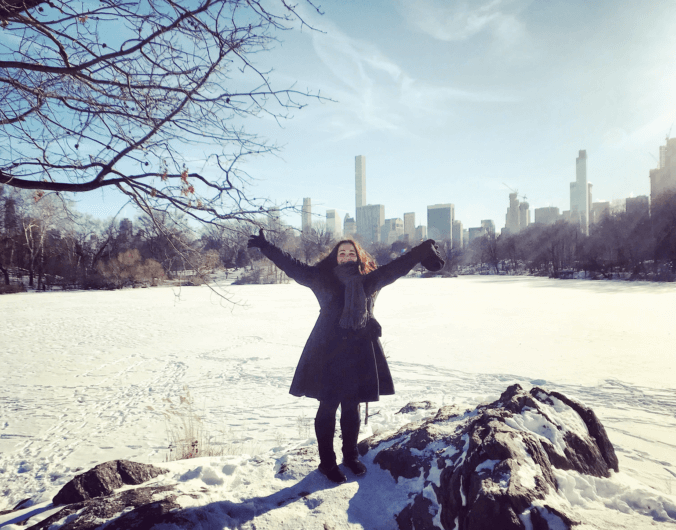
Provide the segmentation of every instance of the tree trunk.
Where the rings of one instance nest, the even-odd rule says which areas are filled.
[[[38,285],[37,287],[39,291],[42,288],[44,291],[44,282],[43,278],[44,268],[44,248],[45,247],[41,246],[40,254],[40,258],[38,268]]]
[[[5,283],[5,285],[9,285],[10,284],[10,280],[8,270],[6,269],[1,265],[0,266],[0,270],[3,274]]]

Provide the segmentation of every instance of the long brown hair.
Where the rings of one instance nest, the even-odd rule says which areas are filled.
[[[338,250],[340,246],[345,243],[353,244],[357,255],[360,273],[363,274],[367,274],[377,268],[376,260],[356,241],[352,239],[343,239],[336,244],[332,250],[318,261],[317,266],[322,269],[331,270],[337,265]]]

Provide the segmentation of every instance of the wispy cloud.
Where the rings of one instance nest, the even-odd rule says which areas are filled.
[[[490,32],[492,36],[503,44],[511,45],[518,42],[525,37],[525,26],[516,15],[533,0],[397,0],[398,10],[407,21],[419,30],[441,41],[461,41],[483,32]]]
[[[439,116],[454,114],[460,102],[489,103],[514,101],[513,97],[494,92],[465,90],[423,79],[416,79],[406,73],[402,67],[371,43],[350,37],[329,21],[320,20],[323,33],[313,33],[312,38],[315,53],[335,77],[325,81],[331,85],[325,90],[341,103],[341,112],[331,122],[339,132],[340,138],[358,135],[368,131],[387,131],[410,135],[418,127],[425,127],[424,123],[431,117],[438,121]],[[345,108],[351,109],[347,118]]]

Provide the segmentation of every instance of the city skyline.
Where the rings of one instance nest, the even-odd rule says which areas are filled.
[[[326,209],[335,209],[338,215],[354,214],[353,157],[360,152],[369,157],[369,203],[386,205],[386,218],[413,212],[419,221],[426,218],[426,206],[438,202],[455,204],[455,216],[467,227],[479,226],[482,219],[490,218],[502,225],[508,201],[509,187],[527,195],[531,208],[557,207],[562,211],[569,210],[569,183],[577,179],[573,160],[580,150],[588,151],[587,180],[592,183],[595,202],[650,194],[649,171],[658,167],[659,149],[676,118],[676,58],[671,51],[676,43],[676,5],[667,2],[644,5],[623,0],[576,1],[539,3],[522,0],[503,2],[447,3],[440,0],[375,2],[357,6],[337,3],[322,7],[322,16],[299,4],[304,19],[319,31],[298,28],[280,35],[280,45],[254,59],[262,71],[274,70],[271,79],[277,89],[293,85],[330,97],[333,102],[306,101],[307,106],[280,124],[266,118],[241,122],[246,129],[284,147],[279,156],[263,156],[243,163],[241,167],[254,179],[246,189],[250,196],[297,204],[300,209],[303,197],[313,197],[313,211],[323,217]],[[100,216],[116,214],[121,205],[107,193],[94,192],[80,198],[87,210]],[[296,217],[283,215],[286,222],[297,225]],[[212,167],[189,168],[207,174]],[[136,214],[124,211],[122,217]]]
[[[377,236],[381,242],[388,240],[387,231],[398,232],[399,236],[407,236],[410,242],[417,229],[426,229],[428,237],[440,240],[446,239],[452,241],[454,247],[465,244],[469,232],[469,240],[491,231],[497,234],[497,226],[494,219],[482,219],[480,225],[466,228],[460,242],[457,235],[463,234],[462,221],[455,219],[455,205],[450,203],[427,205],[427,225],[415,227],[415,212],[408,212],[386,219],[386,205],[366,203],[367,182],[366,155],[356,155],[354,180],[355,186],[355,206],[353,219],[349,211],[345,215],[345,221],[355,222],[354,233],[359,233],[365,242],[373,242]],[[560,219],[578,223],[584,233],[589,234],[589,226],[612,209],[610,201],[592,201],[592,183],[587,180],[587,150],[579,150],[575,163],[576,180],[570,183],[569,209],[565,210],[552,206],[530,208],[527,197],[510,188],[509,199],[503,230],[514,234],[534,223],[550,224]],[[650,170],[651,196],[657,188],[654,183],[661,180],[663,189],[676,187],[676,178],[671,167],[676,159],[676,139],[666,138],[664,146],[659,146],[658,167]],[[335,209],[326,209],[325,218],[327,231],[343,236],[339,221],[340,217]],[[650,200],[648,194],[612,200],[616,206],[618,202],[626,201],[628,211],[630,202],[636,207],[649,209]],[[305,233],[307,209],[311,198],[304,198],[303,203],[302,220]],[[442,221],[441,210],[447,211],[448,220]],[[320,214],[315,214],[315,220],[320,221]],[[401,221],[400,225],[395,228],[395,221]]]

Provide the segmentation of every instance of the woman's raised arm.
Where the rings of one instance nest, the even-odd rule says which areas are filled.
[[[413,248],[408,252],[385,265],[368,274],[364,283],[364,288],[367,296],[394,282],[399,278],[406,275],[417,264],[430,258],[440,261],[443,267],[443,260],[439,255],[438,250],[434,241],[430,239]]]
[[[254,235],[250,236],[247,246],[249,248],[259,248],[263,254],[292,279],[300,284],[311,288],[319,278],[319,271],[316,267],[308,265],[292,257],[287,253],[265,239],[263,229],[260,229],[259,235]]]

